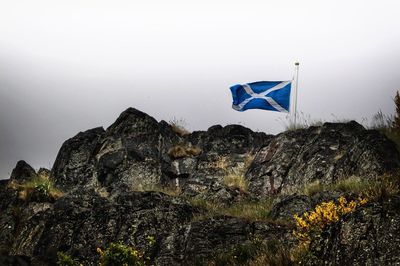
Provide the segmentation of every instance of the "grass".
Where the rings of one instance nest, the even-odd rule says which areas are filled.
[[[377,130],[384,134],[384,135],[395,143],[398,151],[400,152],[400,132],[399,128],[394,127],[395,116],[391,115],[384,115],[380,109],[373,117],[369,127],[367,128]]]
[[[291,254],[290,250],[279,241],[275,239],[272,239],[264,241],[257,237],[253,237],[246,243],[237,245],[224,252],[221,252],[214,256],[206,265],[211,266],[229,265],[236,266],[240,265],[255,266],[263,266],[267,265],[272,266],[276,266],[295,265],[296,263]]]
[[[252,221],[259,221],[266,220],[270,221],[269,214],[271,210],[272,206],[273,199],[271,198],[264,201],[243,201],[235,203],[229,206],[226,206],[222,204],[201,199],[188,199],[190,203],[194,206],[202,208],[207,210],[207,212],[202,214],[197,215],[194,219],[199,220],[207,219],[212,217],[221,216],[229,216],[234,217],[241,218]]]
[[[223,181],[224,185],[228,186],[229,187],[234,187],[239,189],[242,191],[247,192],[248,188],[248,183],[245,179],[244,174],[242,171],[234,169],[233,169],[227,173],[224,177]]]
[[[177,119],[174,117],[173,119],[169,121],[169,123],[173,131],[177,134],[182,137],[184,137],[191,134],[190,131],[189,131],[185,128],[186,124],[185,120],[183,119]]]
[[[22,183],[19,183],[13,180],[8,186],[12,189],[17,190],[20,199],[26,202],[30,202],[34,201],[39,202],[54,202],[64,194],[60,190],[55,187],[53,183],[48,176],[43,175],[39,175],[38,177],[30,181],[26,181]]]
[[[366,189],[374,184],[374,180],[362,180],[358,177],[354,176],[348,177],[350,178],[340,180],[335,183],[331,184],[322,184],[318,180],[307,185],[303,188],[302,193],[308,196],[312,196],[320,192],[329,191],[347,192],[351,192],[357,194],[359,194]]]
[[[234,187],[239,189],[244,192],[247,192],[248,187],[248,183],[245,178],[245,174],[250,166],[254,159],[254,154],[246,154],[243,163],[230,167],[229,164],[229,159],[225,156],[220,156],[214,161],[209,164],[209,168],[219,169],[223,170],[225,173],[223,177],[223,184],[228,187]]]
[[[333,184],[322,184],[317,181],[310,184],[303,188],[303,190],[299,192],[308,196],[312,196],[318,193],[326,191],[334,191],[346,193],[353,193],[360,196],[364,197],[370,200],[377,200],[386,199],[392,196],[400,193],[400,176],[395,174],[385,174],[375,179],[369,180],[365,180],[358,177],[353,176],[346,179],[340,180]]]
[[[168,154],[170,157],[175,159],[193,156],[197,156],[201,154],[202,153],[202,149],[196,146],[187,145],[183,144],[179,144],[174,146],[169,149]]]

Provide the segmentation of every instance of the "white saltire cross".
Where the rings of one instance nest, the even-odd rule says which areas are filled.
[[[270,97],[266,96],[272,92],[280,89],[291,83],[291,81],[283,81],[275,86],[261,93],[255,93],[248,84],[244,84],[242,85],[246,92],[246,93],[250,95],[251,97],[244,100],[244,101],[237,105],[232,105],[233,109],[238,110],[242,110],[243,107],[252,100],[258,98],[264,99],[265,100],[272,106],[277,110],[281,112],[288,112],[288,110],[287,110],[278,104],[275,100]]]

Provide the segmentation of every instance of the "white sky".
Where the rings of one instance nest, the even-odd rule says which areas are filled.
[[[252,109],[242,113],[231,110],[230,85],[262,80],[287,80],[293,77],[293,62],[300,61],[298,109],[314,119],[370,119],[379,109],[388,114],[394,111],[392,99],[396,90],[400,88],[399,62],[400,56],[400,1],[339,0],[333,1],[309,0],[252,1],[248,0],[192,1],[156,0],[136,1],[74,1],[36,1],[0,0],[0,177],[7,178],[17,160],[24,159],[35,167],[50,167],[63,141],[79,132],[97,126],[109,126],[123,110],[131,106],[146,112],[158,120],[185,119],[190,130],[207,129],[210,125],[240,123],[252,129],[275,134],[284,129],[285,114]]]

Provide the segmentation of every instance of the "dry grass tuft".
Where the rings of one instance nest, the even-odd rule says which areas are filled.
[[[254,154],[247,154],[244,159],[243,162],[238,164],[234,166],[229,166],[229,159],[225,156],[218,156],[215,161],[209,163],[209,167],[211,168],[223,170],[225,173],[223,180],[224,185],[230,187],[234,187],[239,189],[242,191],[246,192],[248,188],[248,183],[245,178],[245,174],[250,166],[254,159]]]
[[[245,179],[244,175],[242,171],[236,169],[232,169],[225,175],[223,180],[225,185],[229,187],[232,187],[240,189],[242,191],[246,192],[248,189],[248,183]]]
[[[170,124],[173,131],[177,134],[182,137],[184,137],[191,134],[185,127],[186,123],[184,119],[179,119],[173,118],[173,119],[169,121],[169,125]]]
[[[196,146],[180,144],[174,146],[169,149],[168,154],[170,157],[175,159],[187,157],[192,156],[197,156],[201,154],[202,153],[202,149]]]
[[[342,179],[333,184],[322,184],[318,181],[311,183],[304,187],[300,193],[304,194],[308,196],[312,196],[318,193],[326,191],[334,191],[346,193],[353,193],[371,200],[384,199],[389,197],[400,193],[400,176],[396,175],[392,175],[386,174],[375,179],[369,180],[364,180],[359,177],[353,176],[346,179]]]

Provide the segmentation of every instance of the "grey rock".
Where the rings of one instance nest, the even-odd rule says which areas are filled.
[[[0,254],[0,265],[5,266],[30,266],[31,264],[30,258],[25,256],[1,256]]]
[[[101,126],[84,132],[81,132],[72,138],[64,142],[57,156],[51,171],[51,176],[57,186],[62,188],[64,190],[68,190],[80,185],[95,184],[96,182],[95,160],[94,155],[98,148],[99,142],[104,134],[104,130]]]
[[[304,195],[289,195],[291,196],[286,196],[274,202],[272,209],[270,213],[271,218],[276,219],[288,220],[292,219],[295,214],[300,216],[302,214],[312,209],[313,205],[312,200],[308,196]]]
[[[320,127],[314,127],[281,133],[272,139],[270,143],[258,152],[246,176],[249,182],[249,192],[261,199],[278,193],[289,193],[317,180],[325,184],[333,183],[340,179],[355,176],[370,179],[399,168],[400,164],[399,155],[393,143],[376,130],[366,130],[355,121],[347,123],[326,123]]]
[[[22,160],[21,160],[17,162],[17,163],[11,174],[10,179],[15,181],[22,182],[31,180],[37,177],[36,171],[32,168],[29,164]]]
[[[51,170],[50,170],[46,168],[41,167],[37,172],[37,175],[40,176],[50,177],[51,173]]]

